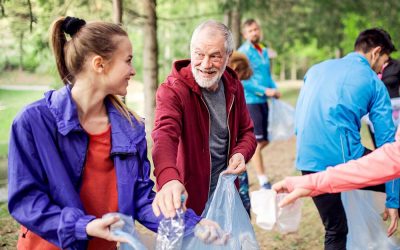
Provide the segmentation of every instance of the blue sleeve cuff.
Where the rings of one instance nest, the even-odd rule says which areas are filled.
[[[86,227],[88,223],[96,218],[95,216],[89,215],[85,215],[78,220],[75,225],[75,235],[76,239],[81,240],[88,240],[89,238],[86,231]]]
[[[193,233],[194,231],[195,226],[199,223],[202,218],[201,216],[196,215],[194,211],[191,209],[187,209],[185,213],[185,228],[184,237],[185,237]]]
[[[399,208],[400,206],[399,194],[400,190],[400,179],[396,179],[385,183],[386,192],[387,196],[385,205],[386,205],[387,208]]]

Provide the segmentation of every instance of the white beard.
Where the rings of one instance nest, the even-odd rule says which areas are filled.
[[[201,66],[194,67],[193,63],[191,67],[192,73],[198,85],[203,88],[209,88],[216,85],[220,80],[222,76],[222,75],[225,70],[228,61],[227,59],[224,66],[219,73],[215,67],[214,69],[214,67],[208,70],[203,69]],[[198,70],[200,70],[204,72],[211,71],[216,71],[217,73],[216,75],[211,78],[203,78],[200,74]]]

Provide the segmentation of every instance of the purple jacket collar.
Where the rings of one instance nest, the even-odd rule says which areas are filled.
[[[111,131],[112,145],[111,154],[132,154],[137,152],[136,146],[145,136],[144,124],[143,121],[137,121],[132,115],[133,127],[128,121],[111,103],[107,98],[105,102],[111,125],[112,123]],[[48,106],[56,121],[58,130],[64,136],[73,131],[84,131],[80,124],[76,105],[73,100],[71,94],[71,86],[68,85],[58,90],[52,90],[45,93],[45,99]]]

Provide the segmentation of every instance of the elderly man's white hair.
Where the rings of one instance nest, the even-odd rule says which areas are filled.
[[[208,28],[215,28],[213,29],[209,29],[207,35],[209,35],[213,36],[217,33],[214,32],[217,32],[225,38],[225,44],[226,53],[229,55],[233,52],[234,48],[233,36],[230,30],[227,26],[222,23],[218,22],[214,20],[207,20],[199,25],[194,31],[192,35],[190,46],[190,49],[192,49],[194,43],[198,35],[203,29]]]

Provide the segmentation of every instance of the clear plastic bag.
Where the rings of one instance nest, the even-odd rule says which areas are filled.
[[[244,207],[234,183],[237,176],[235,175],[220,175],[216,189],[213,196],[209,201],[203,214],[205,218],[216,222],[219,224],[223,232],[218,237],[223,238],[227,232],[229,235],[229,239],[225,245],[212,245],[203,243],[201,240],[193,236],[184,238],[183,249],[194,250],[209,250],[216,249],[220,250],[225,249],[244,249],[248,250],[259,249],[259,247],[248,215]]]
[[[177,209],[175,217],[171,218],[165,218],[161,220],[158,228],[158,232],[156,242],[156,250],[167,250],[182,249],[182,242],[184,234],[185,227],[184,220],[184,213],[182,209]]]
[[[299,227],[301,219],[301,201],[297,200],[293,203],[281,208],[278,206],[279,202],[288,194],[283,193],[278,195],[274,190],[260,189],[262,190],[255,191],[251,193],[251,206],[253,211],[256,215],[256,224],[263,229],[268,230],[276,230],[282,233],[289,233],[297,231]]]
[[[287,140],[294,136],[295,132],[294,123],[295,125],[295,109],[288,104],[282,101],[273,98],[269,105],[268,126],[268,137],[269,141]]]
[[[132,217],[119,213],[108,213],[103,216],[103,218],[105,218],[113,216],[117,216],[121,219],[119,221],[115,223],[110,226],[111,232],[113,234],[117,236],[121,236],[127,239],[129,241],[126,243],[121,243],[119,249],[122,250],[146,250],[147,248],[143,245],[135,231],[134,226],[134,222]]]
[[[282,208],[281,208],[277,206],[277,217],[276,228],[279,232],[286,233],[296,232],[298,229],[300,224],[301,218],[301,208],[302,204],[300,200],[296,200],[295,202]],[[277,194],[277,198],[276,200],[277,204],[288,194],[284,193],[279,193],[281,194]]]
[[[342,200],[346,213],[347,221],[349,232],[347,236],[347,249],[352,250],[385,250],[400,249],[400,246],[391,238],[387,238],[387,228],[381,217],[383,199],[376,196],[384,195],[386,194],[365,190],[352,190],[354,191],[342,192],[341,195]],[[376,203],[379,199],[381,203]]]

